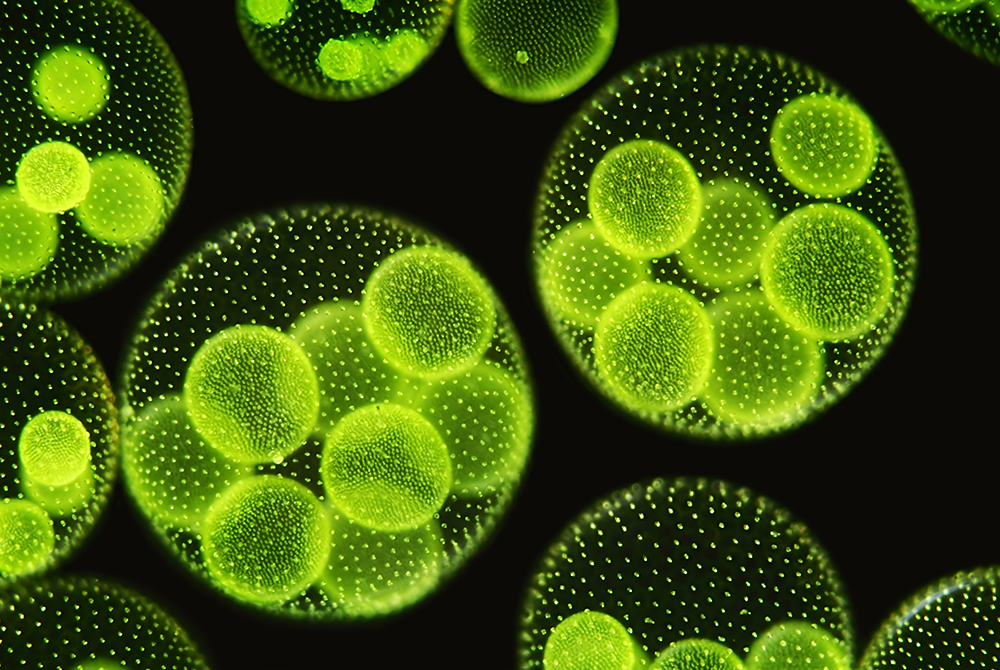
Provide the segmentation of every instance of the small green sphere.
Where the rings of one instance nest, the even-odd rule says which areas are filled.
[[[54,550],[55,536],[52,519],[41,507],[27,500],[12,498],[1,498],[0,503],[0,576],[9,577],[22,575],[35,571],[44,564]]]
[[[7,280],[16,282],[36,274],[46,268],[55,256],[59,241],[59,222],[53,214],[39,211],[26,203],[15,187],[0,188],[0,284]]]
[[[417,412],[395,404],[378,404],[364,407],[346,416],[336,425],[324,444],[321,467],[323,483],[332,502],[351,520],[366,527],[386,531],[397,531],[415,528],[428,522],[444,503],[452,484],[452,471],[447,447],[434,427]]]
[[[762,191],[737,178],[728,180],[711,180],[702,187],[703,209],[699,226],[681,247],[680,254],[684,269],[697,280],[714,287],[729,287],[735,284],[751,281],[759,271],[764,241],[775,220],[774,211]]]
[[[633,670],[638,659],[635,644],[625,627],[615,618],[598,611],[584,610],[566,618],[553,628],[545,644],[543,662],[544,670]]]
[[[91,440],[88,432],[79,419],[64,411],[46,411],[31,418],[21,431],[18,446],[21,464],[26,477],[40,484],[55,486],[63,486],[80,477],[90,466]]]
[[[893,291],[894,265],[886,241],[878,229],[858,212],[839,205],[826,203],[810,205],[795,210],[783,218],[768,237],[762,263],[761,279],[766,295],[780,316],[795,328],[811,336],[828,341],[846,341],[871,330],[885,315]]]
[[[303,485],[290,479],[272,475],[262,475],[241,480],[229,488],[209,509],[202,527],[202,556],[210,574],[224,590],[238,597],[257,603],[282,602],[294,597],[316,580],[327,563],[330,547],[330,522],[319,500]]]
[[[702,214],[702,194],[697,175],[686,158],[682,154],[665,143],[653,140],[631,140],[618,145],[605,153],[595,167],[588,187],[587,196],[592,217],[611,244],[635,257],[643,259],[664,256],[678,249],[696,230]]]
[[[610,305],[601,319],[594,337],[595,364],[599,377],[618,401],[635,411],[656,413],[671,410],[689,403],[700,391],[708,378],[713,356],[712,328],[704,307],[691,295],[681,288],[659,283],[641,283],[620,296]]]
[[[165,206],[164,195],[160,181],[155,171],[144,161],[137,156],[127,153],[107,153],[91,163],[91,180],[89,192],[76,211],[77,219],[88,234],[103,243],[118,246],[127,246],[152,237],[160,232],[165,218]]]
[[[110,79],[103,61],[92,51],[75,45],[65,44],[48,51],[40,58],[32,73],[31,88],[35,100],[45,113],[57,121],[74,124],[89,120],[101,112],[109,102]]]
[[[544,102],[561,98],[579,89],[591,79],[605,63],[614,45],[618,26],[617,0],[461,0],[456,9],[456,38],[463,59],[480,82],[494,93],[523,102]]]
[[[269,28],[283,24],[291,15],[294,8],[292,0],[244,0],[248,17],[257,25],[263,28]]]
[[[817,626],[802,622],[790,622],[778,624],[767,630],[755,640],[745,660],[745,670],[851,670],[852,665],[850,655],[842,642],[829,632]]]
[[[374,345],[389,361],[400,369],[423,378],[457,373],[474,365],[482,358],[494,334],[496,315],[492,291],[466,258],[457,253],[435,246],[421,245],[400,249],[380,264],[368,279],[362,301],[366,329]]]
[[[22,157],[16,172],[16,183],[19,192],[26,203],[39,211],[52,213],[63,212],[76,206],[85,198],[90,188],[91,176],[90,165],[82,152],[71,144],[60,141],[53,141],[34,146]]]
[[[364,42],[351,40],[330,39],[322,48],[317,57],[317,62],[322,72],[331,79],[337,81],[351,81],[359,78],[367,71],[366,62],[366,57],[370,57],[369,51],[374,51],[374,47]]]
[[[301,446],[316,424],[319,408],[319,390],[312,364],[297,343],[287,335],[266,326],[239,324],[217,333],[201,345],[188,367],[183,386],[184,400],[193,423],[205,440],[228,458],[243,463],[278,462]]]
[[[673,643],[659,655],[650,670],[743,670],[744,664],[738,655],[730,648],[717,642],[705,639],[693,638]]]
[[[873,171],[878,152],[878,144],[873,126],[868,116],[857,106],[831,95],[813,94],[797,97],[780,109],[774,121],[770,136],[771,152],[779,171],[793,186],[815,197],[832,198],[847,195],[859,189],[867,180]]]
[[[594,222],[583,220],[568,225],[555,234],[537,257],[538,285],[545,304],[560,318],[588,327],[593,328],[609,303],[619,294],[650,275],[649,270],[643,261],[635,258],[609,244]]]

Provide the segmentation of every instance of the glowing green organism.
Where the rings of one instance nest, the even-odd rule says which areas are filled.
[[[134,155],[126,153],[109,153],[91,162],[91,181],[88,196],[80,203],[76,213],[78,220],[85,231],[100,242],[117,246],[127,246],[155,236],[159,233],[164,221],[164,209],[163,190],[156,172],[143,160]]]
[[[468,67],[484,86],[502,96],[524,102],[545,102],[564,97],[585,85],[603,66],[611,52],[617,34],[618,12],[616,0],[460,0],[456,12],[456,37],[460,51]]]
[[[55,538],[52,520],[46,511],[30,501],[10,498],[0,498],[0,577],[15,577],[36,571],[46,563],[54,548]]]
[[[67,484],[81,476],[90,465],[91,442],[89,433],[80,421],[69,413],[58,411],[48,411],[35,416],[22,428],[18,449],[25,476],[40,484],[59,486]]]
[[[771,153],[780,172],[792,185],[813,196],[831,198],[847,195],[859,189],[867,180],[873,169],[878,149],[874,129],[868,116],[856,106],[832,95],[818,95],[814,93],[796,98],[780,109],[772,127],[770,142]]]
[[[348,100],[369,97],[395,86],[413,73],[437,48],[450,22],[454,0],[295,0],[236,0],[237,23],[249,50],[256,61],[272,78],[295,92],[319,99]]]
[[[215,335],[201,346],[190,363],[184,382],[184,401],[193,423],[202,437],[227,458],[243,463],[258,463],[280,460],[300,447],[316,424],[319,408],[319,391],[312,365],[305,353],[289,336],[269,327],[238,324]]]
[[[824,203],[806,206],[787,215],[770,234],[761,269],[761,282],[769,300],[779,314],[793,327],[815,338],[831,341],[852,339],[870,330],[883,318],[892,298],[894,267],[886,241],[875,226],[856,211],[837,205]]]
[[[657,657],[650,670],[744,670],[744,665],[740,657],[729,648],[717,642],[698,638],[694,638],[674,642]]]
[[[104,109],[109,102],[110,79],[103,61],[92,51],[76,46],[64,44],[45,53],[39,60],[32,73],[31,87],[35,100],[45,113],[57,121],[74,124],[90,120]]]
[[[784,622],[776,625],[763,632],[755,641],[745,659],[746,670],[811,670],[815,669],[832,670],[852,670],[852,660],[848,649],[835,635],[819,626],[802,622]]]
[[[54,141],[37,145],[23,156],[17,168],[16,177],[18,192],[28,205],[41,212],[54,213],[63,212],[76,206],[85,198],[90,188],[91,176],[90,165],[82,152],[70,143]]]
[[[226,591],[241,598],[257,602],[282,602],[300,593],[318,577],[326,564],[330,549],[330,522],[320,502],[306,487],[290,479],[271,475],[265,475],[241,480],[226,490],[209,508],[202,527],[203,556],[209,572]]]
[[[610,243],[625,252],[644,259],[667,255],[677,249],[694,233],[702,213],[702,195],[697,176],[686,158],[677,151],[664,143],[648,140],[633,140],[616,146],[604,154],[594,169],[587,194],[593,218]]]
[[[492,338],[496,320],[493,293],[468,261],[457,253],[436,246],[414,246],[398,251],[381,263],[369,279],[361,302],[366,330],[377,350],[399,369],[421,377],[431,377],[461,372],[480,361]]]
[[[695,298],[681,288],[656,283],[644,282],[627,291],[610,304],[599,322],[594,338],[595,364],[600,379],[624,402],[638,412],[661,412],[687,404],[704,387],[712,362],[712,328],[704,308]]]
[[[929,24],[933,26],[948,39],[975,55],[996,65],[1000,65],[1000,2],[996,0],[910,0],[913,5]]]
[[[598,611],[585,610],[566,618],[553,628],[546,642],[544,652],[544,670],[631,670],[641,663],[642,652],[637,649],[625,627],[613,617]]]
[[[53,260],[59,243],[58,230],[58,221],[54,215],[38,211],[25,202],[16,188],[0,187],[0,288],[10,282],[17,282],[40,272]]]

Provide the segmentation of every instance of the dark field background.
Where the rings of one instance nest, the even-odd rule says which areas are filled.
[[[348,103],[319,102],[296,95],[270,80],[254,63],[239,36],[230,0],[134,0],[170,44],[187,78],[195,120],[195,153],[186,196],[160,243],[132,274],[93,298],[54,306],[90,340],[117,385],[123,348],[140,306],[180,258],[205,235],[248,214],[306,201],[352,202],[390,210],[443,236],[469,255],[491,280],[521,333],[536,386],[538,419],[533,456],[519,496],[492,541],[434,596],[398,617],[374,624],[309,626],[266,619],[223,601],[174,562],[145,532],[120,488],[95,534],[64,570],[116,579],[148,595],[181,621],[216,670],[255,667],[478,668],[486,670],[514,667],[524,587],[541,555],[571,519],[598,497],[638,481],[683,475],[726,479],[774,499],[807,524],[839,570],[853,608],[859,653],[879,624],[903,599],[926,583],[963,569],[1000,561],[997,531],[996,347],[993,337],[995,239],[1000,69],[971,56],[937,34],[904,0],[718,1],[621,0],[619,39],[609,62],[590,84],[564,100],[539,106],[522,105],[490,94],[467,72],[450,31],[439,50],[409,81],[372,99]],[[850,395],[810,424],[780,438],[735,445],[698,444],[652,430],[616,412],[585,385],[555,343],[534,296],[528,254],[533,204],[543,161],[564,122],[610,77],[649,55],[698,43],[746,44],[782,52],[839,82],[860,101],[893,147],[912,187],[920,238],[918,280],[909,315],[884,359]]]

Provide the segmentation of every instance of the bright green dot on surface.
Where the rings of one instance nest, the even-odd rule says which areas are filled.
[[[80,203],[87,195],[91,180],[90,165],[82,152],[70,143],[54,141],[37,145],[28,151],[21,159],[16,172],[16,182],[19,193],[30,206],[40,211],[54,213],[67,211]]]
[[[91,440],[88,432],[79,419],[64,411],[47,411],[32,417],[21,431],[18,446],[21,463],[26,476],[40,484],[55,486],[63,486],[80,477],[90,465]]]
[[[788,622],[778,624],[767,630],[754,641],[745,659],[745,670],[851,670],[850,654],[841,642],[828,631],[805,623],[795,622]]]
[[[649,270],[645,263],[610,245],[593,221],[581,221],[566,226],[555,235],[538,256],[538,279],[539,289],[546,303],[560,318],[593,328],[609,303],[618,295],[649,275]]]
[[[911,0],[917,7],[926,11],[936,13],[955,13],[963,11],[983,1],[981,0]]]
[[[246,0],[246,8],[248,16],[257,25],[264,28],[269,28],[283,24],[291,15],[294,8],[292,0]]]
[[[632,670],[639,659],[633,640],[622,624],[613,617],[598,611],[585,610],[567,617],[553,628],[545,644],[543,662],[544,670]]]
[[[492,291],[478,273],[462,255],[439,247],[422,245],[401,249],[382,262],[368,279],[362,300],[365,325],[375,347],[392,363],[402,370],[419,376],[430,377],[459,372],[470,367],[480,360],[493,337],[496,317]]]
[[[657,657],[650,670],[743,670],[744,666],[739,656],[731,648],[712,640],[693,638],[673,643]]]
[[[688,161],[681,153],[664,143],[652,140],[633,140],[621,144],[605,153],[594,169],[589,185],[587,196],[592,217],[612,245],[638,258],[650,258],[667,255],[681,246],[696,230],[702,214],[702,195],[698,177]]]
[[[713,358],[712,328],[705,309],[693,296],[681,288],[659,283],[641,283],[621,295],[610,304],[601,319],[594,337],[595,364],[598,375],[618,401],[636,411],[658,413],[681,407],[691,401],[707,381]]]
[[[317,58],[317,62],[322,72],[331,79],[337,81],[349,81],[357,79],[367,71],[366,61],[370,54],[366,53],[373,48],[368,45],[354,41],[335,39],[329,39],[321,49]]]
[[[817,340],[794,330],[774,312],[762,292],[756,291],[752,294],[720,299],[708,309],[715,340],[714,359],[707,383],[700,396],[720,420],[733,426],[754,429],[768,429],[796,423],[807,415],[823,381],[824,361],[821,347]]]
[[[0,576],[16,576],[32,572],[42,565],[51,554],[54,548],[55,538],[52,519],[41,507],[29,501],[13,498],[2,498],[0,502]]]
[[[118,246],[126,246],[150,237],[159,232],[164,219],[164,195],[160,181],[155,171],[139,157],[126,153],[109,153],[93,161],[91,165],[91,180],[89,192],[76,211],[77,219],[87,233],[101,242]]]
[[[129,666],[124,663],[105,657],[101,657],[86,661],[76,666],[74,670],[129,670]]]
[[[241,480],[229,488],[209,509],[202,527],[202,555],[211,577],[227,592],[252,602],[264,603],[285,601],[299,594],[317,578],[327,564],[330,547],[330,522],[319,500],[303,485],[291,479],[270,475],[262,475]]]
[[[996,19],[1000,19],[1000,0],[989,0],[985,5],[985,9]]]
[[[375,530],[392,531],[412,529],[427,523],[443,505],[452,484],[452,471],[447,447],[434,427],[416,411],[392,404],[376,404],[359,409],[343,418],[328,436],[323,448],[321,470],[324,486],[332,502],[352,521]]]
[[[66,123],[77,123],[91,119],[104,109],[109,99],[110,79],[103,62],[96,54],[82,47],[64,45],[50,50],[40,58],[32,73],[31,86],[35,100],[52,119]]]
[[[369,12],[375,7],[375,0],[339,0],[343,9],[356,13],[364,14]]]
[[[4,280],[16,281],[27,278],[45,269],[55,256],[59,241],[59,221],[53,214],[39,211],[26,203],[15,187],[0,188],[0,283]]]
[[[724,287],[750,280],[758,273],[764,241],[775,219],[774,211],[763,194],[736,179],[711,181],[702,186],[703,209],[698,227],[681,248],[680,255],[685,270],[696,279],[712,286]]]
[[[145,406],[134,420],[123,426],[121,436],[123,472],[130,492],[142,510],[159,523],[196,530],[212,503],[233,483],[251,474],[251,468],[228,459],[205,442],[192,424],[182,399],[177,396],[169,396]]]
[[[885,315],[893,290],[893,263],[886,241],[876,227],[857,211],[833,204],[814,204],[796,210],[784,217],[768,237],[762,263],[762,284],[768,298],[780,316],[798,330],[822,340],[835,341],[851,339],[871,329]]]
[[[617,34],[618,12],[616,0],[463,0],[456,7],[456,37],[460,52],[468,67],[482,84],[498,95],[524,102],[546,102],[566,96],[586,84],[601,68],[609,56]]]
[[[287,335],[266,326],[240,324],[219,332],[201,345],[190,363],[184,380],[183,397],[193,423],[205,440],[228,458],[243,463],[278,462],[301,446],[316,424],[319,408],[319,390],[312,364],[297,343]]]
[[[772,127],[770,137],[770,149],[779,171],[793,186],[813,196],[831,198],[849,194],[859,189],[872,174],[877,156],[878,144],[873,126],[868,116],[857,106],[831,95],[811,94],[794,99],[779,110]]]

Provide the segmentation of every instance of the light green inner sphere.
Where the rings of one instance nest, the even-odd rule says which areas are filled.
[[[78,418],[64,411],[46,411],[32,417],[25,425],[19,437],[18,447],[20,460],[25,476],[40,484],[55,486],[63,486],[82,476],[89,467],[91,460],[91,442],[89,433]]]
[[[159,231],[164,218],[165,211],[163,190],[156,172],[139,157],[128,153],[110,153],[97,158],[91,165],[91,180],[89,192],[76,211],[77,219],[87,233],[101,242],[118,246],[126,246],[151,237]]]
[[[769,236],[762,264],[762,284],[768,298],[780,316],[797,329],[815,338],[830,341],[849,340],[870,330],[885,314],[893,291],[894,277],[893,262],[885,239],[876,227],[858,212],[839,205],[825,203],[811,205],[795,210],[783,218]]]
[[[31,501],[14,498],[2,498],[0,502],[0,575],[10,577],[26,574],[34,571],[43,565],[54,549],[55,538],[52,520],[47,512]]]
[[[841,642],[828,631],[801,622],[785,622],[776,625],[766,631],[754,641],[745,659],[745,670],[851,670],[851,659],[848,651]]]
[[[245,0],[247,13],[250,19],[257,25],[263,28],[269,28],[283,24],[292,14],[294,7],[292,0]]]
[[[610,305],[601,319],[594,337],[595,367],[600,378],[618,401],[636,411],[657,413],[672,410],[688,403],[700,392],[708,377],[713,357],[712,329],[705,308],[683,288],[657,283],[641,283],[620,296]]]
[[[109,102],[110,79],[103,61],[94,53],[83,47],[66,44],[49,50],[39,60],[32,73],[31,88],[35,100],[46,114],[58,121],[65,123],[78,123],[89,120],[101,112]]]
[[[89,190],[91,179],[90,165],[82,152],[71,144],[59,140],[36,145],[22,157],[16,172],[16,182],[19,193],[27,204],[42,212],[57,213],[72,209],[85,198]]]
[[[702,214],[702,194],[697,175],[686,158],[679,152],[666,144],[655,140],[631,140],[615,147],[605,153],[595,167],[588,186],[587,197],[591,215],[610,244],[635,257],[644,259],[664,256],[678,249],[696,230]]]
[[[398,251],[381,263],[367,281],[362,302],[366,329],[375,347],[394,365],[415,375],[429,377],[458,372],[469,368],[481,359],[493,337],[496,320],[493,294],[483,279],[462,255],[436,246],[411,246]]]
[[[444,503],[452,484],[452,470],[448,451],[441,437],[432,425],[417,412],[399,405],[378,404],[364,407],[344,417],[328,436],[323,449],[321,467],[322,481],[331,501],[351,520],[366,527],[386,531],[408,530],[422,525],[429,521]]]
[[[859,189],[867,180],[873,171],[878,149],[874,128],[868,116],[856,106],[832,95],[810,94],[794,99],[781,108],[774,121],[770,137],[770,149],[779,171],[794,186],[804,192],[817,197],[832,198],[849,194]]]
[[[544,647],[543,666],[545,670],[633,670],[637,661],[636,646],[628,632],[617,619],[601,612],[585,610],[562,620],[551,632]]]
[[[228,593],[252,602],[264,603],[285,601],[297,595],[318,578],[327,564],[330,548],[330,521],[321,503],[305,486],[291,479],[272,475],[245,478],[232,486],[209,508],[202,527],[202,556],[210,575]]]
[[[227,457],[241,463],[279,462],[301,446],[316,424],[319,410],[319,390],[313,367],[305,353],[288,335],[266,326],[239,324],[219,332],[203,343],[194,356],[186,373],[183,391],[184,400],[193,423],[205,440]]]
[[[351,40],[329,39],[319,51],[317,62],[322,72],[331,79],[337,81],[349,81],[357,79],[369,70],[370,65],[367,61],[374,61],[374,53],[375,47],[363,40]]]
[[[1,187],[0,192],[0,282],[7,280],[14,282],[25,279],[43,270],[55,257],[59,241],[59,224],[57,218],[51,213],[42,212],[28,205],[21,196],[17,189],[12,187]]]
[[[722,644],[714,641],[697,638],[692,638],[673,643],[657,657],[649,670],[743,670],[744,666],[742,660],[734,651]]]

